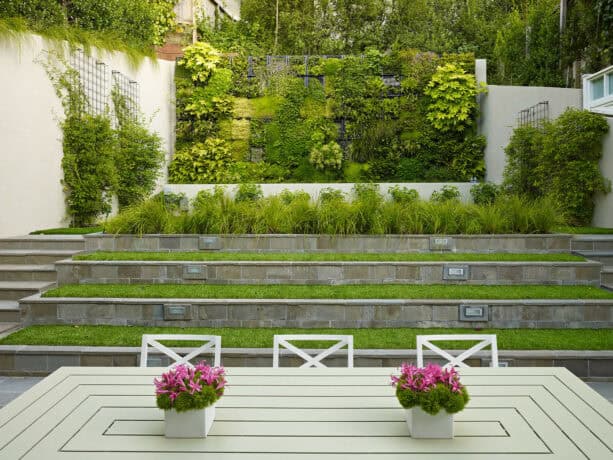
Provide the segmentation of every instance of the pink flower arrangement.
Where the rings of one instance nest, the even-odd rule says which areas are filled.
[[[443,408],[451,414],[462,410],[469,399],[466,389],[460,382],[460,377],[455,368],[443,368],[435,364],[430,364],[423,368],[419,368],[411,364],[403,363],[400,369],[400,375],[391,377],[392,385],[396,387],[396,394],[402,406],[408,408],[419,406],[425,411],[434,415]]]
[[[205,362],[201,362],[195,366],[180,364],[171,368],[168,372],[163,373],[161,377],[154,379],[156,398],[158,407],[166,410],[175,408],[178,412],[193,409],[201,409],[215,403],[223,394],[227,382],[224,367],[211,367]]]
[[[446,385],[453,393],[460,393],[463,387],[459,380],[459,375],[455,368],[442,368],[438,365],[434,364],[429,364],[423,368],[419,368],[411,364],[403,363],[401,366],[401,373],[400,377],[394,376],[391,377],[393,386],[399,385],[403,389],[410,389],[413,391],[427,391],[433,388],[439,383]]]

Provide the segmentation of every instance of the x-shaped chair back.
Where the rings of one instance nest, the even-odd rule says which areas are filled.
[[[491,346],[491,367],[498,367],[498,352],[496,335],[454,334],[448,335],[417,335],[417,367],[423,367],[423,346],[428,348],[449,361],[444,367],[470,367],[463,362],[472,355],[488,346]],[[442,349],[432,343],[435,341],[479,341],[476,345],[456,356],[454,356]]]
[[[142,340],[140,362],[140,367],[147,367],[148,352],[150,348],[157,350],[171,358],[175,361],[170,367],[179,364],[186,364],[191,365],[190,360],[203,353],[212,350],[214,354],[214,366],[220,366],[221,350],[221,336],[199,335],[173,334],[166,334],[152,335],[144,334]],[[182,341],[191,341],[204,342],[203,345],[182,356],[159,342],[163,340]]]
[[[327,335],[308,334],[304,335],[274,335],[273,362],[273,368],[279,367],[279,357],[280,347],[284,347],[305,360],[305,363],[299,367],[307,368],[314,367],[323,368],[327,367],[321,361],[335,352],[347,346],[347,368],[353,368],[353,336],[349,335]],[[308,354],[288,341],[336,341],[336,343],[314,356]]]

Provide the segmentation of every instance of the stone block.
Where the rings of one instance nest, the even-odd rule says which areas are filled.
[[[183,304],[174,303],[170,304],[163,304],[163,319],[166,321],[176,321],[191,320],[193,317],[191,304]]]
[[[396,279],[396,269],[395,265],[372,265],[370,269],[370,279],[378,283],[385,283],[394,282]]]
[[[551,272],[549,267],[545,266],[523,266],[523,280],[528,283],[543,283],[548,281],[551,277]]]
[[[513,307],[514,309],[519,310],[517,313],[517,317],[521,317],[522,320],[529,321],[553,321],[553,311],[551,307],[543,305],[544,306],[531,306]],[[498,308],[510,308],[500,306]]]
[[[457,321],[459,317],[458,309],[458,305],[435,305],[431,308],[433,308],[432,321]]]
[[[456,246],[456,240],[452,237],[446,236],[440,235],[442,236],[434,236],[430,237],[429,242],[429,249],[432,251],[451,251],[455,250]]]
[[[196,248],[193,249],[212,251],[216,251],[222,249],[222,243],[220,238],[216,236],[200,236],[197,241]]]
[[[215,267],[215,273],[214,278],[220,280],[233,279],[241,279],[242,274],[241,273],[241,267],[238,265],[229,265],[225,266],[221,266]]]
[[[369,322],[373,320],[375,316],[375,312],[376,308],[373,306],[345,306],[345,320],[355,323],[357,321]],[[347,327],[353,327],[352,325]]]
[[[228,305],[228,315],[229,319],[252,320],[282,320],[287,319],[287,307],[284,305]]]
[[[571,236],[553,236],[548,239],[548,250],[568,251],[572,250],[571,249],[571,241],[574,248],[574,242]]]
[[[120,367],[133,367],[137,366],[140,361],[136,353],[132,354],[123,354],[113,355],[113,366]]]
[[[396,265],[396,273],[395,275],[396,281],[407,281],[414,282],[419,279],[419,266],[413,265],[404,265],[398,264],[400,265]]]
[[[118,265],[117,270],[117,278],[123,278],[133,280],[139,280],[141,277],[141,265],[125,265],[121,264],[123,265]]]
[[[593,358],[589,360],[589,377],[606,377],[610,378],[613,377],[613,359],[599,359]]]
[[[159,237],[141,237],[135,236],[132,240],[130,249],[138,251],[154,251],[159,250]]]
[[[575,277],[574,269],[573,267],[557,266],[553,266],[551,269],[551,279],[558,282],[562,282],[573,281]]]
[[[613,321],[613,306],[585,305],[583,308],[584,321]]]
[[[17,369],[27,371],[49,371],[48,360],[46,355],[22,354],[16,354],[14,360],[14,368]]]
[[[0,371],[7,371],[14,370],[15,368],[15,354],[12,352],[0,352]]]
[[[256,280],[261,281],[266,279],[266,265],[253,264],[255,265],[245,265],[241,267],[241,275],[243,280]]]
[[[546,238],[542,237],[533,237],[526,236],[524,239],[524,246],[526,250],[531,251],[542,251],[547,249],[547,242]]]
[[[303,242],[300,238],[289,236],[287,237],[281,236],[270,237],[269,249],[275,251],[302,251],[304,248]]]
[[[100,355],[96,354],[96,355],[85,354],[81,356],[80,365],[88,367],[106,367],[114,365],[114,360],[113,355]]]
[[[502,283],[517,282],[523,281],[523,267],[520,265],[511,265],[507,266],[497,266],[496,269],[497,277],[497,281]]]
[[[290,320],[299,320],[305,322],[311,321],[312,322],[325,322],[327,325],[329,320],[345,320],[344,312],[344,308],[340,306],[318,305],[298,305],[288,308],[287,317]],[[312,327],[320,327],[318,326],[309,326]]]
[[[184,264],[183,269],[182,278],[186,280],[204,280],[208,279],[208,269],[207,265],[201,264]]]
[[[579,281],[584,281],[588,283],[593,282],[600,282],[600,276],[601,268],[598,266],[583,267],[579,266],[574,269],[575,273],[574,280]]]
[[[295,280],[293,273],[292,266],[286,266],[280,265],[270,266],[270,265],[265,267],[266,279],[269,280],[291,280],[289,279]]]
[[[584,359],[554,359],[553,365],[557,367],[565,367],[574,374],[579,377],[589,377],[588,360]]]
[[[116,265],[98,264],[94,264],[91,268],[91,277],[95,279],[102,278],[109,279],[118,278],[118,268]]]
[[[368,265],[348,265],[343,267],[343,280],[369,280],[370,276],[370,271]]]
[[[489,265],[472,265],[470,268],[470,279],[474,281],[486,281],[495,282],[497,279],[496,267]]]
[[[228,307],[224,305],[198,305],[199,313],[199,318],[205,320],[224,320],[228,319]]]
[[[179,250],[181,247],[181,243],[180,241],[181,237],[160,237],[160,243],[159,241],[160,249],[163,250]]]
[[[199,246],[199,237],[195,236],[182,236],[180,239],[180,250],[185,251],[194,251],[198,250]]]
[[[442,283],[442,279],[443,271],[442,265],[421,265],[420,268],[419,281],[426,284],[437,283]]]
[[[449,281],[450,280],[464,281],[470,279],[470,268],[468,265],[456,264],[444,264],[443,267],[443,280]]]
[[[114,305],[115,313],[115,317],[131,321],[140,321],[144,320],[144,312],[145,306],[137,304],[126,304],[118,303]]]
[[[499,361],[507,361],[513,367],[550,367],[554,364],[552,359],[540,359],[524,358],[506,359],[502,357],[499,357]]]
[[[333,284],[339,280],[343,279],[341,266],[327,265],[321,265],[317,266],[316,279],[320,281],[328,282],[332,282]]]
[[[58,304],[54,303],[33,303],[29,305],[30,309],[30,316],[33,321],[39,323],[47,323],[52,324],[57,321],[58,317]]]

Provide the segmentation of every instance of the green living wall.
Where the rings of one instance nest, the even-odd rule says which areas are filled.
[[[176,154],[169,168],[169,180],[174,183],[410,181],[466,181],[484,176],[483,153],[486,139],[476,134],[477,95],[480,91],[473,74],[474,57],[471,53],[441,55],[413,50],[406,50],[384,53],[371,49],[360,55],[338,56],[250,57],[245,47],[223,54],[204,41],[187,47],[177,69],[177,135]]]

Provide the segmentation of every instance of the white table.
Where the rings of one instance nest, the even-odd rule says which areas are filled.
[[[462,380],[467,385],[472,398],[467,408],[456,416],[454,440],[418,440],[409,437],[402,410],[389,383],[389,376],[396,369],[382,368],[329,369],[259,368],[228,368],[228,390],[218,405],[217,416],[209,437],[205,439],[171,440],[163,436],[163,412],[155,407],[152,379],[162,372],[160,368],[61,368],[0,411],[0,459],[72,460],[123,459],[310,460],[481,459],[486,460],[613,459],[613,406],[564,368],[473,368],[462,371]]]

